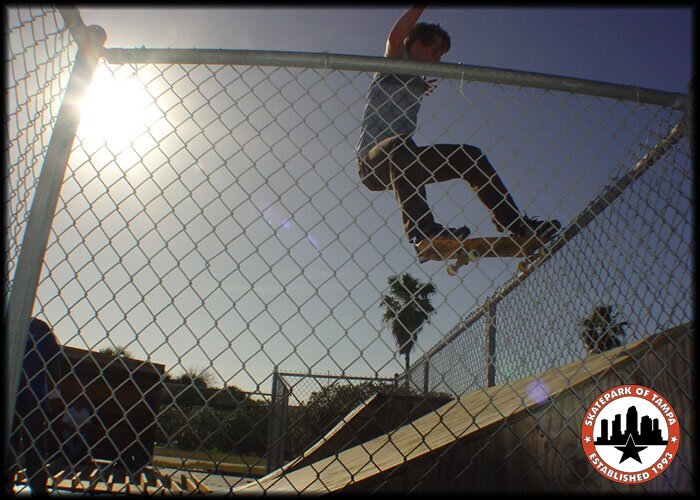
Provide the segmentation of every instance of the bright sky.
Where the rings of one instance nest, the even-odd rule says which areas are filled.
[[[137,79],[126,66],[114,69],[120,88],[108,81],[88,98],[79,134],[83,150],[72,157],[73,175],[62,188],[68,209],[58,213],[54,227],[62,229],[62,248],[73,248],[77,230],[91,247],[73,250],[69,262],[61,262],[61,252],[46,256],[61,297],[47,287],[42,298],[47,317],[65,317],[65,303],[85,345],[76,339],[67,320],[57,331],[62,341],[94,348],[105,335],[140,358],[147,356],[177,373],[183,367],[212,368],[221,381],[248,389],[268,390],[272,369],[388,376],[402,369],[390,333],[379,330],[379,300],[388,275],[406,271],[437,284],[437,314],[421,335],[414,360],[444,337],[459,320],[514,274],[514,261],[493,259],[463,269],[457,278],[446,277],[442,263],[419,265],[403,238],[396,204],[391,195],[358,189],[353,156],[369,75],[346,72],[261,72],[227,68],[215,74],[201,66],[185,76],[178,67],[159,73],[142,66]],[[520,204],[532,215],[556,214],[566,224],[616,175],[647,138],[645,126],[666,115],[657,109],[525,90],[510,96],[511,90],[444,80],[422,106],[417,142],[469,142],[484,148]],[[691,9],[486,9],[429,7],[421,20],[439,22],[452,36],[452,49],[443,61],[569,76],[683,93],[691,73]],[[389,8],[221,9],[80,9],[86,25],[99,24],[107,33],[106,47],[216,48],[321,52],[382,56],[387,33],[404,8]],[[455,225],[467,223],[477,232],[492,235],[484,210],[462,183],[429,186],[428,197],[440,222]],[[590,301],[608,300],[614,277],[576,285],[590,289]],[[633,281],[635,290],[653,289],[661,279],[653,276]],[[546,324],[569,341],[568,326]],[[201,82],[197,92],[192,92],[191,81]],[[555,278],[566,283],[573,279],[561,274]],[[80,216],[88,203],[93,214]],[[150,96],[140,89],[147,80]],[[106,81],[100,69],[95,81]],[[103,135],[113,136],[106,148]]]

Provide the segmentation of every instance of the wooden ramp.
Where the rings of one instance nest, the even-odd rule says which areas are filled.
[[[694,323],[690,323],[619,348],[531,377],[467,394],[394,431],[294,470],[279,469],[255,482],[232,490],[238,494],[322,494],[332,492],[376,491],[485,492],[639,492],[643,491],[694,492],[694,448],[693,367]],[[580,444],[580,428],[587,408],[601,392],[621,384],[645,385],[667,397],[678,415],[682,431],[679,451],[670,468],[658,478],[641,485],[620,485],[601,476],[590,465]],[[548,396],[543,403],[533,400],[543,389]]]
[[[163,474],[157,467],[145,467],[137,472],[128,472],[124,468],[110,464],[97,464],[93,467],[83,467],[73,471],[54,467],[49,465],[50,476],[47,484],[49,491],[60,492],[58,491],[88,494],[96,494],[159,495],[190,495],[194,493],[211,493],[208,488],[189,474],[182,472],[170,475]],[[26,472],[22,469],[15,474],[14,482],[16,491],[27,485]]]
[[[395,394],[375,393],[356,407],[325,435],[310,447],[301,455],[283,467],[279,472],[286,473],[309,465],[322,459],[363,443],[393,430],[442,406],[451,399],[446,397],[435,397],[427,398]]]

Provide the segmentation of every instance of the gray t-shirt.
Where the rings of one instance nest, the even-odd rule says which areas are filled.
[[[417,117],[420,107],[421,98],[425,90],[425,81],[418,76],[377,73],[374,77],[369,90],[365,107],[360,138],[356,149],[358,158],[363,158],[374,145],[389,137],[399,134],[413,135],[417,126]]]

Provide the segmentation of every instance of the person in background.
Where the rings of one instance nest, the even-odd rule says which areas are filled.
[[[54,464],[65,460],[63,456],[62,443],[62,425],[61,421],[66,408],[63,397],[57,386],[49,392],[47,399],[47,407],[48,431],[46,434],[47,439],[46,448],[49,463]]]
[[[69,463],[73,466],[79,466],[85,463],[89,463],[89,459],[87,445],[87,427],[92,417],[87,398],[81,393],[77,397],[68,407],[61,420],[61,435],[62,441]]]
[[[61,351],[53,331],[47,323],[34,317],[30,322],[18,390],[12,433],[10,437],[9,463],[11,467],[6,473],[6,487],[12,488],[17,466],[23,458],[28,482],[33,495],[47,494],[48,473],[46,467],[46,443],[48,404],[48,396],[51,388],[60,376],[60,366],[59,355]]]

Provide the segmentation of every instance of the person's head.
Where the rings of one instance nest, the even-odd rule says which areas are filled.
[[[33,318],[30,322],[30,326],[29,326],[31,334],[38,338],[51,331],[51,327],[44,321],[38,318]]]
[[[438,24],[420,22],[415,25],[404,42],[406,52],[409,58],[414,60],[438,62],[442,56],[450,50],[451,43],[449,34]]]

